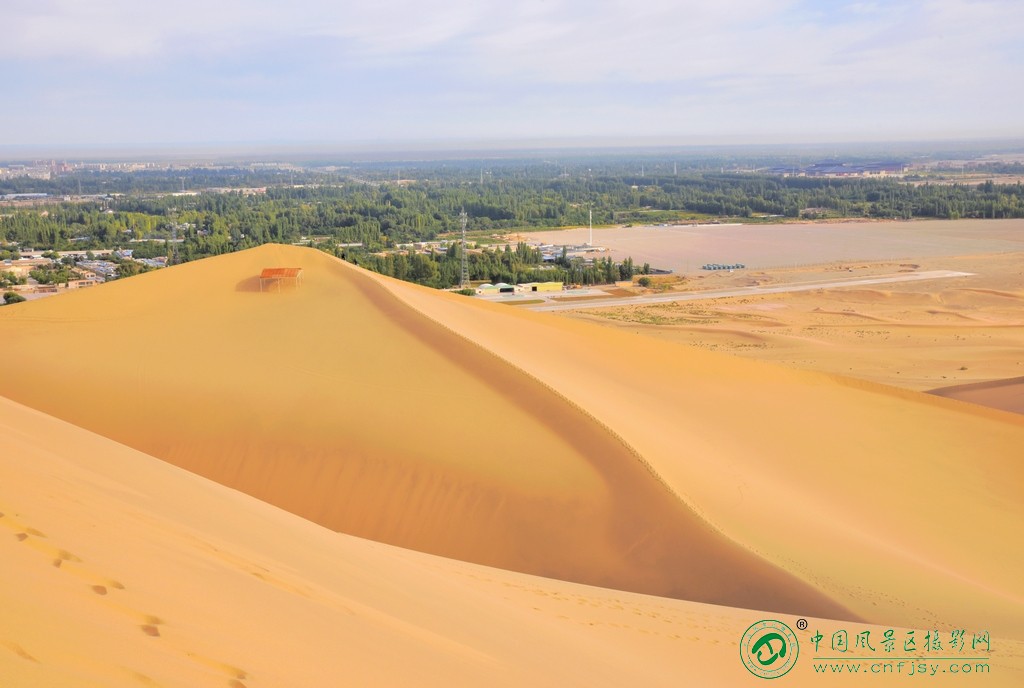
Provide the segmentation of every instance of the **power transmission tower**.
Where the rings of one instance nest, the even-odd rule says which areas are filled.
[[[165,266],[169,267],[174,264],[177,239],[177,234],[176,213],[172,211],[169,215],[171,224],[171,239],[167,246],[168,249]]]
[[[464,289],[468,288],[469,276],[466,233],[468,221],[468,216],[464,209],[460,212],[460,220],[462,233],[461,238],[461,273],[460,288]]]

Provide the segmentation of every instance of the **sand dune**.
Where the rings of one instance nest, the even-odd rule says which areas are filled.
[[[939,396],[974,403],[1015,413],[1024,414],[1024,376],[1005,380],[990,381],[970,384],[948,386],[932,390],[928,393]]]
[[[1016,301],[1020,301],[1024,300],[1024,293],[1004,290],[976,288],[978,289],[963,289],[961,291],[973,294],[980,294],[990,296],[998,297],[1002,299],[1008,299]]]
[[[741,633],[764,613],[600,589],[448,560],[335,533],[259,501],[22,406],[0,399],[0,611],[0,677],[5,688],[125,687],[238,688],[306,686],[602,686],[753,685],[736,652]],[[985,686],[1013,686],[1024,680],[1024,643],[1003,640],[994,644]],[[830,686],[803,658],[785,679],[787,686]],[[811,629],[832,629],[836,624],[814,617],[799,640],[809,658]],[[963,686],[963,677],[938,676],[937,686]],[[906,675],[873,675],[884,684],[902,685]],[[856,626],[881,637],[881,627]]]
[[[626,333],[437,293],[370,274],[314,251],[268,246],[0,311],[0,335],[14,365],[0,382],[0,394],[344,532],[445,556],[578,582],[747,608],[896,625],[988,628],[1003,638],[1024,638],[1023,553],[1011,546],[1024,523],[1019,448],[1024,445],[1024,421],[933,397],[725,357]],[[262,293],[253,289],[253,276],[274,265],[303,266],[306,275],[299,289]]]
[[[734,646],[753,613],[572,585],[446,560],[338,534],[86,432],[1,400],[5,448],[0,467],[0,668],[4,686],[176,686],[481,685],[674,685],[681,674],[707,682],[724,670],[740,679],[744,671],[733,659]],[[706,652],[719,655],[714,667],[698,660]]]
[[[846,617],[855,616],[804,581],[739,546],[708,525],[651,474],[634,449],[585,410],[477,344],[458,335],[396,298],[367,273],[319,252],[277,245],[168,270],[0,313],[0,333],[19,364],[0,386],[8,397],[235,488],[338,531],[445,556],[567,580],[707,602]],[[300,265],[306,270],[301,288],[260,293],[251,280],[264,266]]]
[[[1018,451],[1024,444],[1024,419],[998,412],[949,404],[931,396],[848,379],[792,370],[696,350],[615,330],[599,336],[588,323],[519,311],[509,315],[482,304],[435,298],[413,285],[387,282],[388,287],[416,306],[511,361],[586,408],[633,446],[680,498],[731,539],[802,578],[864,618],[909,624],[985,623],[1017,638],[1024,634],[1024,555],[1006,547],[1024,523],[1024,506],[1019,497],[1024,474]],[[989,525],[981,533],[970,522],[950,520],[948,513],[968,513]],[[531,339],[544,341],[544,356],[532,354]]]
[[[819,314],[832,315],[841,318],[854,318],[866,321],[885,323],[892,323],[892,321],[858,312],[854,310],[829,310],[821,308],[816,308],[811,312]]]

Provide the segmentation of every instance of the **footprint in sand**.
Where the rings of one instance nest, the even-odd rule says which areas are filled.
[[[69,551],[44,543],[29,543],[44,553],[50,560],[52,566],[84,580],[92,592],[99,596],[105,596],[116,590],[125,590],[125,586],[119,581],[102,576],[85,565],[82,559]],[[0,512],[0,518],[4,518],[3,526],[16,531],[15,536],[18,540],[24,542],[31,537],[46,539],[46,535],[37,529],[29,527],[10,518],[4,513]],[[142,632],[152,637],[161,637],[160,626],[165,623],[161,618],[152,615],[137,613],[140,622],[139,627]],[[5,643],[14,652],[20,656],[36,661],[19,647]],[[245,678],[245,674],[235,671],[228,674],[239,678]],[[66,566],[71,563],[75,566]]]
[[[143,624],[140,625],[141,631],[147,635],[154,637],[160,637],[161,633],[159,627],[166,623],[160,618],[153,615],[142,615]]]
[[[61,568],[64,562],[68,562],[81,563],[82,561],[79,557],[65,550],[57,550],[56,556],[52,561],[52,565],[56,568]]]
[[[98,595],[106,595],[110,589],[119,590],[124,590],[125,586],[119,582],[114,580],[102,581],[102,584],[95,584],[90,586],[91,590]]]
[[[196,663],[226,675],[229,679],[227,685],[233,688],[246,688],[245,684],[241,681],[251,678],[247,671],[239,667],[229,664],[195,653],[189,653],[189,658]]]
[[[128,673],[141,684],[147,686],[159,688],[160,684],[156,681],[147,675],[133,670],[128,670]]]
[[[0,511],[0,519],[4,519],[2,525],[11,530],[16,531],[15,536],[19,541],[23,541],[30,536],[34,536],[42,538],[47,538],[44,533],[23,523],[16,520],[13,516],[9,517],[6,513]]]
[[[107,595],[110,589],[119,590],[124,590],[125,586],[116,580],[105,578],[91,571],[86,567],[82,566],[68,572],[85,580],[93,592],[98,595]],[[62,569],[66,563],[82,564],[83,560],[75,554],[48,544],[36,542],[32,546],[51,558],[51,565],[56,568]],[[34,528],[21,526],[15,536],[22,543],[32,537],[47,539],[45,534]]]
[[[23,542],[31,536],[33,536],[45,539],[46,535],[40,531],[31,527],[23,528],[14,535],[18,540]]]
[[[22,659],[38,664],[40,661],[26,651],[26,650],[16,643],[7,641],[1,642],[0,643],[4,647],[5,647]]]

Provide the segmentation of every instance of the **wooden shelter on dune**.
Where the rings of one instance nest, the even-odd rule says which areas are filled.
[[[260,292],[264,291],[265,284],[269,287],[276,283],[279,292],[283,283],[296,287],[301,283],[302,272],[302,268],[292,267],[269,267],[263,269],[259,277],[260,285]]]

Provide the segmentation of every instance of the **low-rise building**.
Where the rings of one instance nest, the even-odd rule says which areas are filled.
[[[507,293],[513,293],[517,290],[516,286],[502,282],[495,284],[486,283],[479,286],[476,290],[478,295],[491,295]]]
[[[533,283],[525,283],[517,286],[522,288],[523,291],[530,292],[561,292],[563,289],[563,282],[535,282]]]

